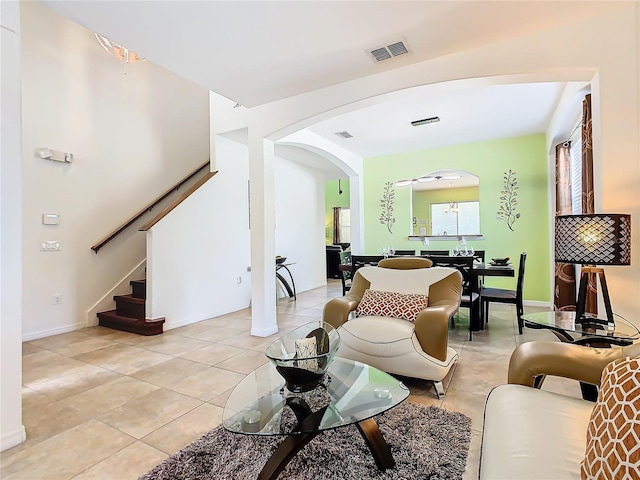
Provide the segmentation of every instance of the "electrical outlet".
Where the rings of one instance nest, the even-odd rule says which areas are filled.
[[[57,294],[53,294],[53,305],[60,305],[62,302],[62,295],[59,293],[55,293]]]
[[[240,276],[238,276],[236,280],[237,282],[237,284],[241,284],[242,282],[242,277]]]

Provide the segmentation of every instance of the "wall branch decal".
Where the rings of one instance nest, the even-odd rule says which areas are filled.
[[[500,193],[500,205],[497,214],[497,219],[505,222],[511,231],[514,231],[513,225],[520,217],[520,213],[515,212],[518,203],[517,196],[518,183],[516,177],[516,173],[510,169],[509,171],[504,173],[503,179],[504,183],[504,188]]]
[[[382,211],[379,220],[381,224],[385,225],[390,233],[392,233],[392,227],[396,220],[393,215],[395,197],[395,193],[392,182],[386,182],[384,187],[383,194],[381,202],[381,207]]]

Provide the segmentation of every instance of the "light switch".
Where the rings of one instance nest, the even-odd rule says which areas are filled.
[[[57,214],[53,214],[43,213],[42,216],[42,223],[45,225],[57,225],[59,224],[60,216]]]

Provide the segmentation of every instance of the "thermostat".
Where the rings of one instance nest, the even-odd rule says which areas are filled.
[[[57,214],[48,214],[44,213],[43,215],[42,213],[42,223],[45,225],[57,225],[59,224],[60,216]]]

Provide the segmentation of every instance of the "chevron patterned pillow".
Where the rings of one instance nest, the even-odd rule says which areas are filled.
[[[428,306],[428,296],[421,294],[407,294],[367,289],[364,293],[363,297],[356,310],[356,316],[384,316],[397,318],[415,322],[417,315]]]
[[[585,480],[608,479],[640,479],[640,357],[627,357],[610,363],[603,371],[601,384],[598,400],[593,410],[587,432],[587,445],[585,457],[581,464],[581,478]]]

